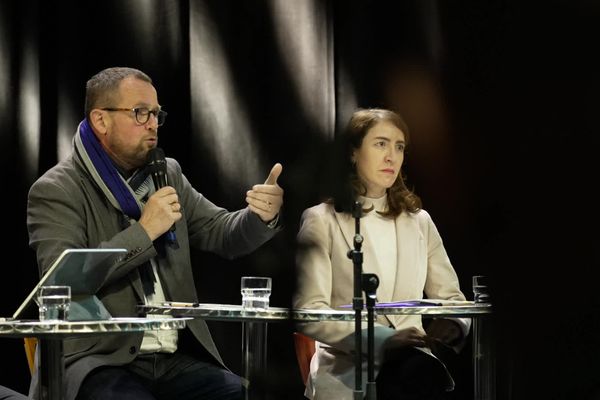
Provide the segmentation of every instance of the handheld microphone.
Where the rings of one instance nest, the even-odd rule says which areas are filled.
[[[168,185],[166,171],[166,163],[164,151],[161,148],[157,147],[152,149],[148,152],[147,159],[147,164],[150,175],[151,174],[156,190]]]
[[[167,168],[165,156],[164,152],[160,147],[155,147],[148,152],[147,159],[147,165],[149,172],[152,177],[154,184],[156,190],[157,190],[168,185],[167,174]],[[170,233],[175,231],[175,224],[174,224],[169,228]]]

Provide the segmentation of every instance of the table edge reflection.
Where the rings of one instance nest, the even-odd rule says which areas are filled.
[[[0,321],[0,336],[9,337],[33,337],[55,339],[63,339],[70,336],[91,335],[96,335],[100,333],[124,333],[137,332],[149,330],[158,330],[181,329],[185,328],[187,321],[193,319],[188,317],[166,318],[143,318],[130,317],[126,318],[112,318],[108,320],[82,321],[50,321],[28,320],[14,320]]]
[[[220,321],[219,320],[246,322],[258,321],[263,322],[290,320],[298,322],[337,321],[348,321],[356,319],[354,310],[320,309],[293,309],[278,307],[272,307],[262,310],[251,310],[243,309],[241,305],[203,303],[191,306],[153,305],[139,305],[137,310],[141,313],[157,315],[168,315]],[[472,317],[492,313],[492,305],[488,303],[475,303],[464,305],[407,306],[397,307],[375,307],[375,314],[384,315],[414,315],[460,317]],[[362,319],[367,320],[367,311],[362,311]]]

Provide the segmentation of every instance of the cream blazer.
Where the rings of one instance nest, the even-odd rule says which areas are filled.
[[[336,213],[332,205],[323,203],[303,211],[298,237],[299,248],[297,253],[298,287],[293,299],[293,308],[324,309],[333,309],[352,303],[353,293],[353,264],[347,253],[354,248],[355,221],[349,213]],[[442,240],[429,214],[424,209],[414,214],[403,213],[395,220],[396,228],[397,261],[394,281],[380,281],[379,288],[392,284],[393,289],[384,291],[393,294],[388,298],[377,297],[378,302],[388,302],[409,299],[433,298],[437,299],[466,300],[459,287],[458,278],[445,251]],[[305,394],[310,399],[328,400],[333,399],[352,400],[354,385],[354,322],[323,322],[298,324],[298,330],[317,340],[317,351],[313,357]],[[413,327],[423,330],[421,315],[409,316],[378,316],[375,326],[375,372],[379,370],[381,363],[380,352],[383,342],[397,330]],[[383,268],[391,268],[379,264],[373,252],[373,241],[378,238],[365,236],[362,246],[363,260],[363,272],[382,275]],[[454,319],[460,324],[466,337],[470,327],[470,319]],[[362,344],[363,354],[367,349],[367,325],[365,321],[362,333]],[[364,353],[362,390],[366,390],[366,354]],[[449,388],[453,387],[453,379],[449,376]],[[430,354],[429,349],[423,349]]]

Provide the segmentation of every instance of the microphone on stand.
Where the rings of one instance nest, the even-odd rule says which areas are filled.
[[[362,216],[362,204],[355,199],[352,210],[352,215],[355,220],[355,233],[353,242],[354,246],[347,254],[348,258],[352,259],[354,268],[354,275],[353,280],[354,287],[353,308],[355,312],[355,386],[353,394],[354,400],[362,400],[364,392],[362,385],[362,313],[364,304],[363,301],[362,292],[365,292],[367,311],[367,356],[368,378],[366,386],[366,400],[376,400],[376,386],[374,368],[374,321],[375,317],[374,308],[376,300],[376,290],[379,284],[379,280],[376,274],[365,274],[362,269],[363,259],[363,254],[361,250],[364,239],[360,232],[360,219]]]
[[[166,160],[164,151],[160,147],[155,147],[148,152],[147,159],[147,167],[154,183],[155,189],[157,190],[168,185]],[[173,224],[167,233],[167,239],[172,243],[176,243],[175,230],[175,224]]]

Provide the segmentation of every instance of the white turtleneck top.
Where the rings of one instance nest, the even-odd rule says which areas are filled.
[[[395,219],[388,217],[384,217],[376,211],[382,212],[387,210],[387,196],[385,195],[379,198],[371,198],[360,196],[359,200],[363,205],[363,210],[368,210],[373,207],[371,211],[363,214],[363,218],[361,218],[361,232],[365,239],[371,244],[374,254],[364,254],[364,257],[376,257],[377,261],[376,265],[382,266],[381,270],[372,271],[378,275],[380,282],[394,283],[396,279],[397,261],[397,240]],[[380,284],[377,290],[377,297],[378,301],[391,301],[394,288],[394,284]]]

